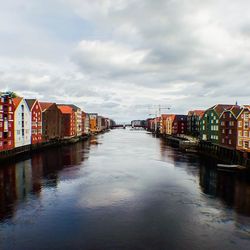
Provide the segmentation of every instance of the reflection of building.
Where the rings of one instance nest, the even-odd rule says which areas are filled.
[[[15,176],[15,167],[12,165],[10,165],[7,167],[0,168],[0,221],[11,217],[13,216],[15,209],[15,208],[14,204],[17,198],[15,182],[16,181]]]
[[[17,198],[19,200],[23,200],[32,190],[32,175],[31,160],[27,160],[15,164],[15,182]]]
[[[207,194],[211,195],[216,196],[217,192],[217,173],[214,168],[211,168],[207,166],[201,166],[200,171],[200,185],[202,189],[202,191],[206,194]]]
[[[240,180],[242,179],[237,179],[235,183],[235,200],[234,198],[235,204],[235,208],[238,213],[243,214],[247,216],[250,216],[250,184],[245,181]]]

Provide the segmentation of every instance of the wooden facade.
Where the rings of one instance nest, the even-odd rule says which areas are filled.
[[[182,135],[186,134],[187,130],[187,116],[185,115],[175,115],[174,120],[173,118],[172,129],[172,135]]]
[[[192,110],[194,111],[189,111],[187,117],[187,134],[191,135],[195,137],[199,137],[200,135],[200,123],[201,119],[203,116],[205,111],[203,110]]]
[[[244,106],[241,111],[239,115],[238,114],[237,123],[238,134],[237,141],[237,148],[238,150],[250,153],[250,106]]]
[[[0,97],[0,151],[10,150],[14,148],[14,105],[13,100],[10,94],[1,94]]]
[[[233,149],[236,149],[237,143],[237,118],[241,110],[240,106],[233,106],[231,109],[223,111],[219,119],[219,143],[221,146]]]
[[[40,102],[40,104],[42,111],[42,138],[43,142],[47,142],[53,140],[57,140],[61,138],[61,134],[62,114],[60,110],[55,103]]]
[[[74,110],[71,106],[58,105],[58,107],[62,114],[61,126],[62,138],[67,138],[76,137],[77,135],[77,133],[76,128],[77,130],[76,121],[76,114]]]
[[[31,113],[31,143],[34,144],[38,144],[42,143],[42,110],[38,100],[34,99],[26,99],[29,109]]]
[[[221,113],[225,110],[231,109],[233,106],[234,105],[222,104],[217,104],[206,110],[203,115],[200,122],[200,138],[205,141],[209,141],[216,144],[219,144],[219,120]]]

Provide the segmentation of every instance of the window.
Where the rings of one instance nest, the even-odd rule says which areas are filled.
[[[244,137],[247,137],[248,135],[248,131],[244,131]]]
[[[238,131],[238,136],[242,136],[242,131]]]
[[[0,134],[0,138],[2,138],[3,133],[1,131]]]
[[[229,145],[233,144],[232,143],[231,139],[229,139]]]
[[[241,129],[242,125],[242,121],[239,121],[238,123],[238,127],[240,127]]]
[[[225,141],[223,137],[222,142],[223,144]]]
[[[222,129],[222,133],[224,134],[225,133],[225,129]]]
[[[230,134],[232,134],[232,130],[230,128],[229,133]]]

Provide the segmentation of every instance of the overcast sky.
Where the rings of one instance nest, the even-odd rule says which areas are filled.
[[[60,103],[71,102],[90,112],[95,111],[120,121],[128,121],[135,118],[146,118],[154,109],[149,110],[148,106],[161,104],[172,109],[165,112],[184,113],[191,109],[204,109],[216,103],[231,103],[250,104],[250,0],[244,0],[129,0],[12,0],[6,1],[0,0],[0,90],[10,90],[30,98],[36,97],[44,101],[52,101]]]

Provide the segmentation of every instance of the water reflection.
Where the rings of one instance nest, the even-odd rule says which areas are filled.
[[[1,166],[0,171],[0,222],[13,217],[18,204],[25,201],[31,195],[39,198],[43,188],[56,188],[59,181],[58,173],[63,169],[79,165],[88,157],[90,144],[87,140],[86,142],[81,142],[63,147],[47,149],[42,152],[34,154],[31,159],[15,163],[12,163],[5,166]]]
[[[160,141],[161,154],[162,160],[172,162],[175,167],[184,168],[187,173],[194,176],[198,176],[201,189],[204,194],[211,196],[211,198],[217,198],[221,200],[225,206],[230,208],[234,208],[236,212],[242,215],[250,216],[250,179],[247,174],[243,174],[232,172],[217,171],[216,167],[218,162],[216,159],[207,157],[199,157],[194,154],[189,154],[181,152],[178,149],[171,146],[162,138]]]

